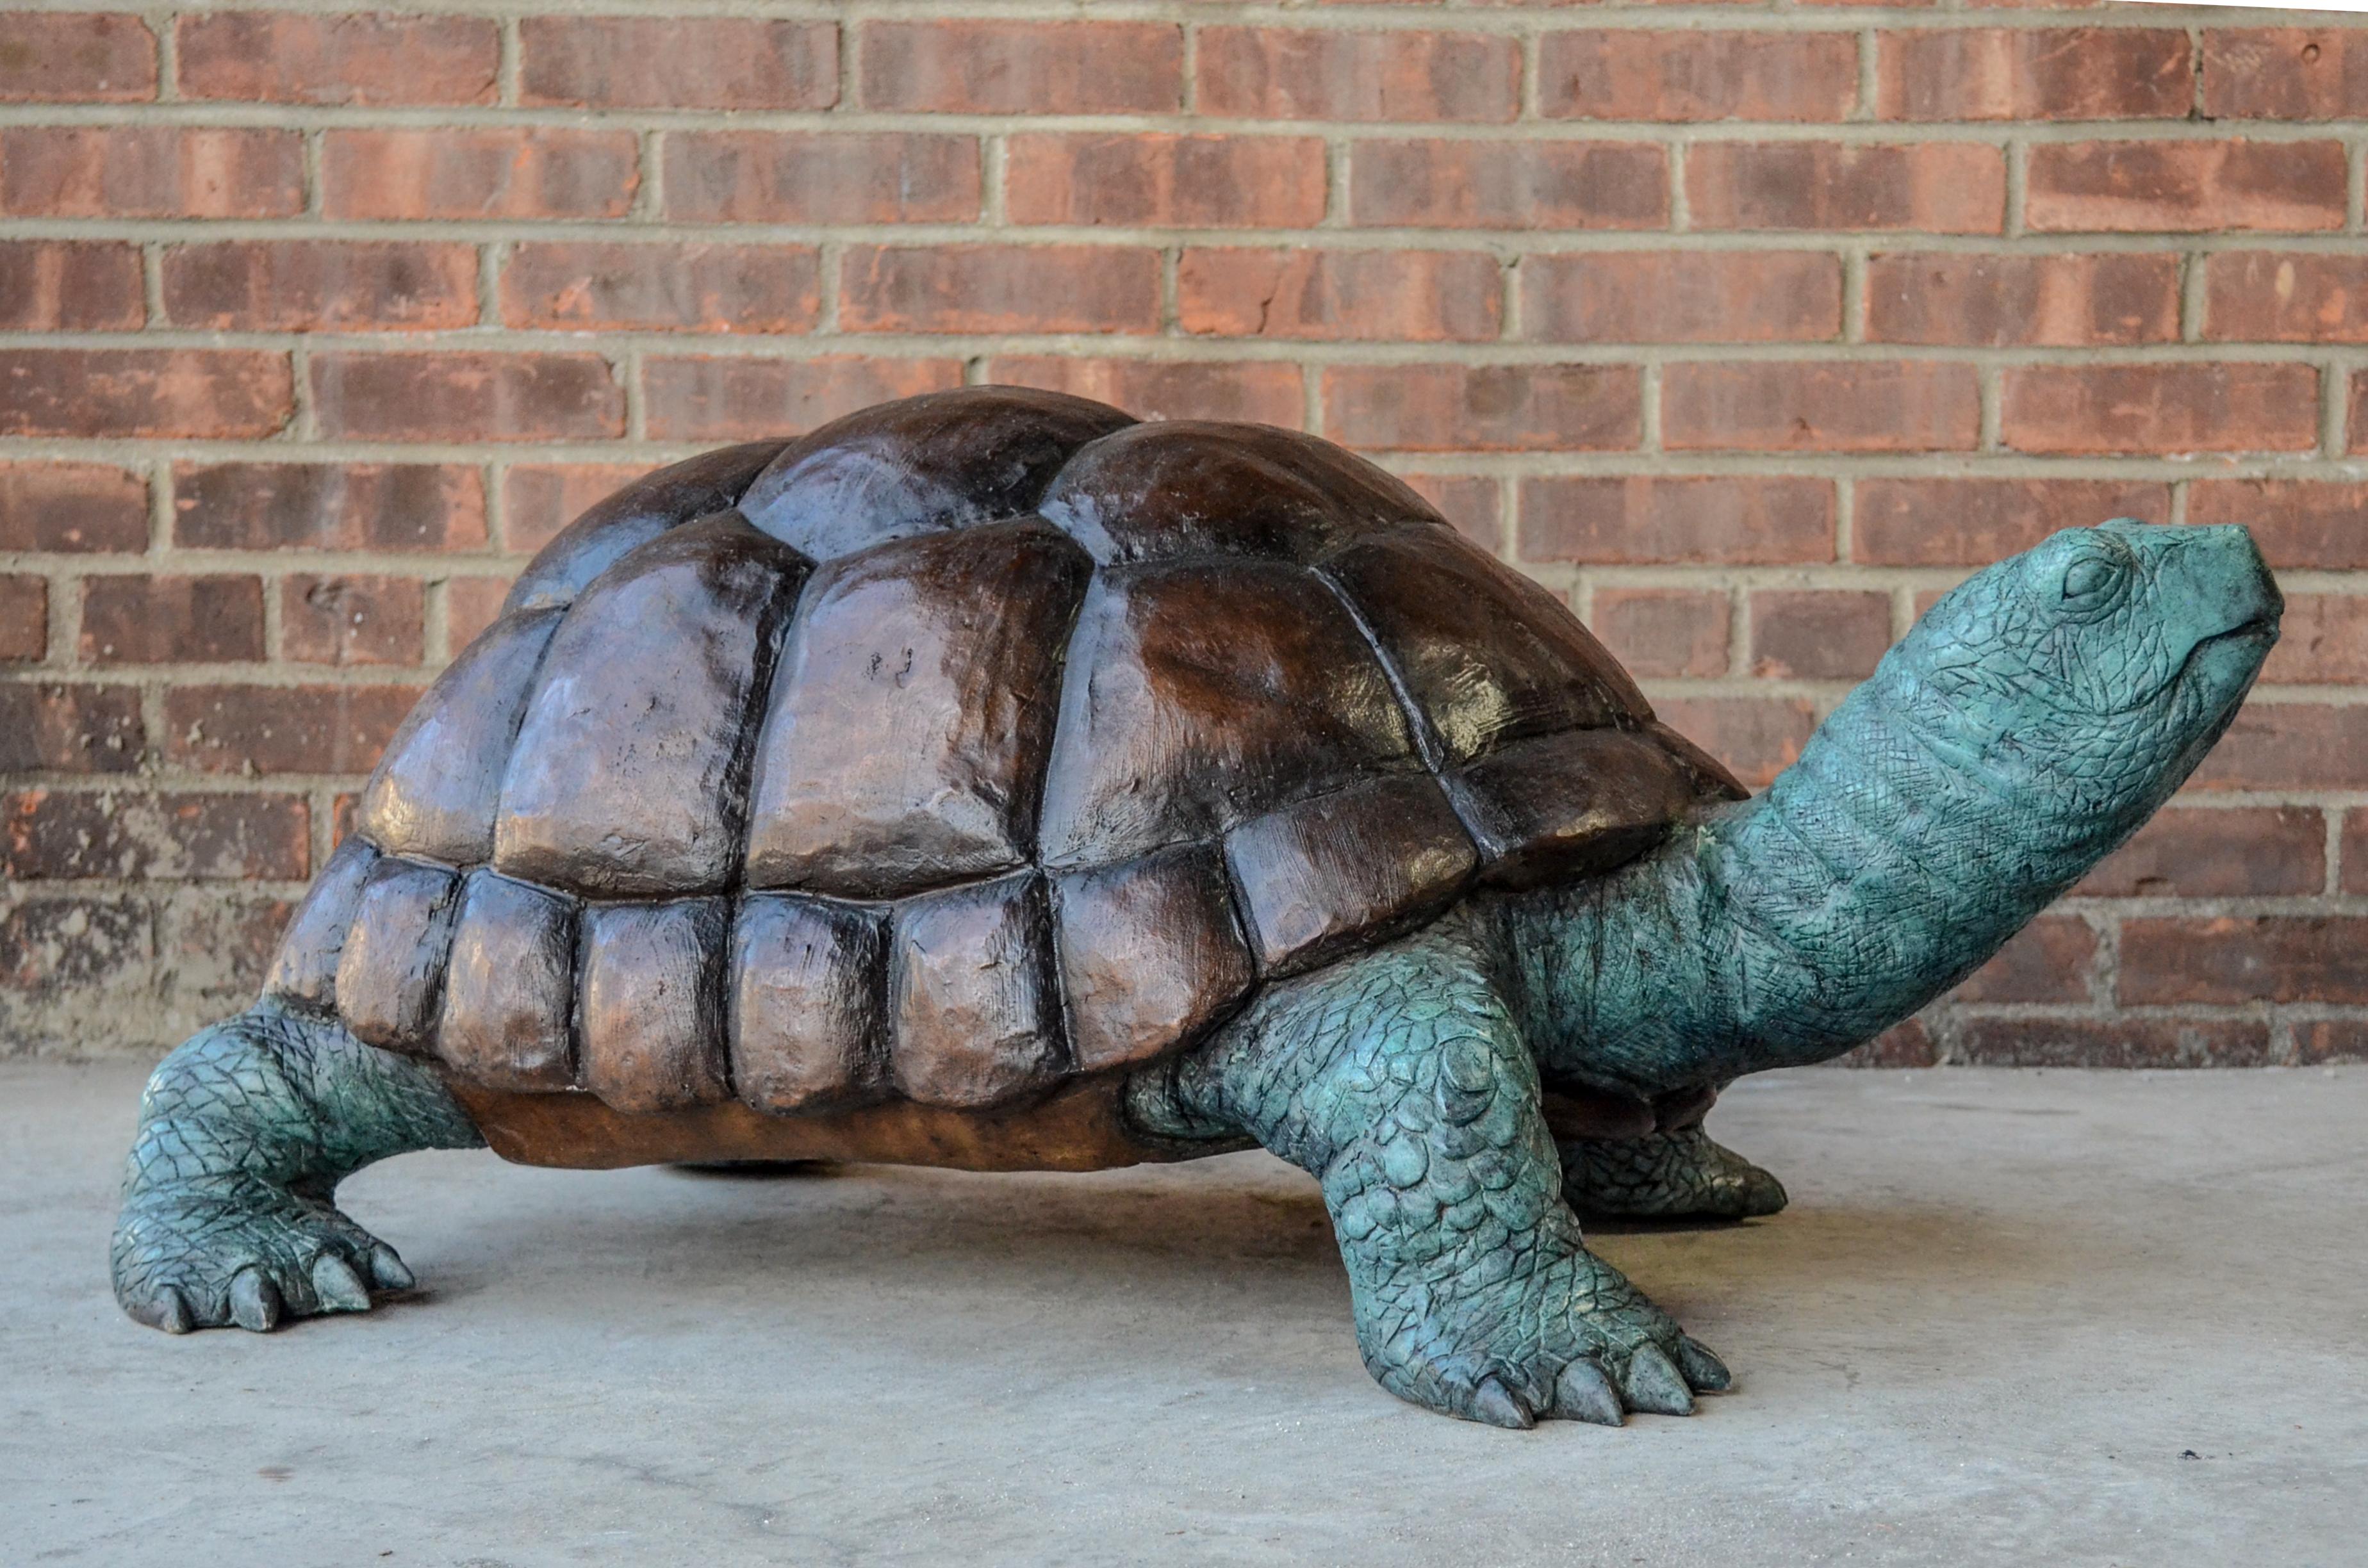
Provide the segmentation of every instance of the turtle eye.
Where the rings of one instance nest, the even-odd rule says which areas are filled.
[[[2090,555],[2075,562],[2067,569],[2063,579],[2062,597],[2067,608],[2088,608],[2099,604],[2110,595],[2119,581],[2121,573],[2112,562]]]

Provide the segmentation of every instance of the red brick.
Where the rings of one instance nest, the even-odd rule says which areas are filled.
[[[1751,671],[1762,678],[1841,679],[1857,680],[1869,676],[1892,642],[1890,597],[1884,593],[1839,590],[1761,590],[1749,595]]]
[[[1304,423],[1301,369],[1293,364],[1272,362],[1157,361],[1045,357],[997,357],[987,363],[988,381],[1056,390],[1110,403],[1146,418],[1190,418],[1251,422],[1299,428]]]
[[[1859,361],[1833,362],[1685,362],[1666,367],[1663,379],[1663,442],[1668,448],[1878,452],[1971,449],[1975,446],[1980,418],[1977,377],[1973,367],[1959,363]]]
[[[2203,335],[2212,340],[2353,344],[2368,342],[2368,258],[2348,254],[2312,255],[2278,252],[2215,253],[2207,263],[2207,306]]]
[[[2204,790],[2353,790],[2368,772],[2368,708],[2305,702],[2273,703],[2255,699],[2241,709],[2222,740],[2197,768],[2191,787]]]
[[[1076,21],[1049,22],[940,19],[916,22],[865,22],[859,33],[860,99],[871,109],[976,114],[1042,115],[1169,112],[1182,107],[1182,28],[1170,23]]]
[[[2368,377],[2354,372],[2350,378],[2347,409],[2349,437],[2348,450],[2355,454],[2368,450]]]
[[[340,665],[417,665],[425,656],[425,611],[423,585],[416,578],[369,574],[319,575],[299,573],[283,580],[280,589],[280,656],[294,662]]]
[[[1729,668],[1730,606],[1725,594],[1668,589],[1598,587],[1593,594],[1589,626],[1632,674],[1643,677],[1711,677],[1725,674]]]
[[[2344,221],[2346,169],[2343,145],[2336,142],[2256,142],[2225,139],[2211,141],[2149,141],[2037,144],[2029,150],[2025,222],[2033,232],[2317,231],[2340,228]]]
[[[0,212],[17,217],[85,218],[257,218],[291,216],[302,211],[304,198],[301,133],[292,131],[144,125],[108,127],[10,127],[0,130]]]
[[[2368,684],[2368,599],[2351,596],[2288,592],[2280,639],[2260,676],[2264,683]]]
[[[1655,705],[1661,720],[1725,762],[1745,784],[1761,788],[1796,759],[1816,724],[1814,710],[1806,701],[1770,698],[1684,698],[1661,700]]]
[[[176,327],[211,330],[290,331],[391,329],[430,330],[472,326],[477,319],[477,253],[470,244],[370,241],[346,242],[282,240],[175,246],[164,256],[164,290],[166,314]]]
[[[2318,893],[2325,882],[2325,820],[2315,807],[2217,809],[2172,808],[2157,815],[2129,843],[2101,862],[2073,891],[2079,897],[2203,898],[2288,896]]]
[[[2070,256],[1988,256],[1931,253],[1871,257],[1866,277],[1867,336],[1873,341],[1976,347],[2041,346],[2071,347],[2177,341],[2180,335],[2180,257],[2172,254],[2113,254]]]
[[[144,743],[139,692],[132,687],[0,682],[0,775],[51,771],[81,774],[116,774],[135,771],[142,764]]]
[[[2280,916],[2133,919],[2123,921],[2121,937],[2119,998],[2125,1004],[2238,1004],[2257,1001],[2353,1004],[2368,1002],[2368,918],[2354,916]]]
[[[1939,1064],[1938,1044],[1920,1018],[1911,1018],[1891,1028],[1878,1037],[1830,1060],[1828,1064],[1839,1067],[1890,1069],[1922,1068]]]
[[[1841,331],[1842,268],[1837,256],[1814,252],[1741,253],[1718,252],[1612,252],[1534,256],[1520,264],[1525,335],[1538,341],[1664,343],[1808,341],[1838,338]]]
[[[130,102],[154,98],[158,81],[155,40],[142,18],[125,14],[0,13],[0,102],[50,101]]]
[[[677,358],[651,359],[643,369],[649,434],[655,439],[723,441],[793,437],[839,416],[880,402],[961,385],[963,369],[959,360],[945,358],[882,358],[835,356],[805,360],[771,360],[745,358]]]
[[[1108,247],[945,244],[925,247],[849,246],[842,260],[841,328],[849,331],[966,333],[1149,333],[1159,324],[1159,256],[1151,250]]]
[[[1319,222],[1326,205],[1325,144],[1314,138],[1128,132],[1109,134],[1023,134],[1009,138],[1006,178],[1007,216],[1015,223],[1085,225],[1301,228]]]
[[[236,438],[267,437],[281,428],[293,411],[291,370],[285,354],[246,349],[0,349],[0,434],[81,438],[154,437]]]
[[[1551,31],[1543,38],[1540,58],[1540,112],[1551,118],[1648,121],[1838,121],[1848,117],[1858,97],[1857,41],[1850,33],[1657,31],[1625,29]]]
[[[819,316],[819,252],[812,245],[554,243],[523,243],[511,251],[499,285],[503,320],[512,326],[578,331],[666,331],[792,333],[811,330]]]
[[[2057,916],[2038,918],[2008,940],[1998,953],[1951,994],[1951,1000],[1963,1003],[2074,1004],[2089,1001],[2097,945],[2095,931],[2079,919]]]
[[[522,464],[511,467],[503,477],[502,548],[521,554],[538,551],[586,508],[652,471],[649,463],[565,465]],[[452,579],[447,596],[463,583],[478,579]],[[718,364],[731,361],[700,361],[692,363]]]
[[[2108,1018],[1975,1017],[1959,1023],[1952,1060],[1974,1065],[1996,1066],[2158,1069],[2255,1066],[2268,1062],[2268,1027],[2256,1020],[2141,1017]]]
[[[2309,450],[2317,445],[2318,371],[2306,364],[2216,364],[2064,365],[2021,367],[2007,370],[2004,381],[2000,438],[2014,450],[2076,454],[2133,453],[2157,457],[2200,451]]]
[[[449,650],[456,655],[498,617],[513,579],[508,577],[471,576],[450,579],[444,588]]]
[[[234,11],[180,17],[177,23],[178,77],[183,96],[189,98],[365,106],[491,104],[497,97],[499,28],[491,17],[378,14],[320,15]]]
[[[1511,120],[1519,108],[1520,54],[1517,40],[1502,35],[1411,31],[1363,32],[1212,26],[1199,30],[1196,104],[1200,115],[1278,119],[1488,122]]]
[[[136,793],[63,791],[36,789],[0,795],[0,874],[28,881],[102,878],[204,881],[302,880],[308,872],[310,828],[307,802],[300,796],[251,793]]]
[[[2368,810],[2351,808],[2342,813],[2339,850],[2340,885],[2346,893],[2368,892]]]
[[[155,576],[142,574],[97,576],[85,580],[79,655],[89,664],[142,664],[251,662],[264,658],[263,602],[260,580],[251,575]]]
[[[312,359],[312,392],[316,417],[324,438],[463,441],[613,438],[624,434],[623,397],[606,360],[594,354],[524,354],[449,351],[437,354],[320,353]]]
[[[128,244],[28,241],[0,243],[0,330],[41,332],[137,329],[145,320],[144,286],[139,252]]]
[[[2368,40],[2353,27],[2211,28],[2203,33],[2203,112],[2208,118],[2305,119],[2358,118],[2368,114]]]
[[[1501,517],[1499,482],[1490,477],[1410,473],[1398,476],[1431,504],[1459,532],[1492,554],[1500,554],[1504,545],[1504,530]]]
[[[1502,324],[1502,293],[1497,259],[1484,253],[1189,247],[1181,253],[1177,278],[1179,324],[1187,333],[1303,340],[1485,341],[1499,337]]]
[[[2087,527],[2120,516],[2163,522],[2170,513],[2169,483],[2147,481],[2032,479],[1867,478],[1857,481],[1854,498],[1852,559],[1864,564],[1899,566],[1982,565],[2024,551],[2064,528]]]
[[[665,206],[668,218],[689,222],[962,222],[976,219],[981,210],[982,164],[975,137],[931,133],[670,132],[665,146]]]
[[[2296,1020],[2293,1026],[2297,1063],[2306,1065],[2368,1061],[2368,1022],[2357,1019],[2334,1018],[2315,1020]]]
[[[222,685],[175,687],[165,691],[166,756],[171,762],[215,774],[358,774],[367,772],[422,691],[417,686],[317,686],[277,687]]]
[[[1608,142],[1425,141],[1360,141],[1354,144],[1349,185],[1351,219],[1359,225],[1537,230],[1643,230],[1667,227],[1670,216],[1666,153],[1651,144]]]
[[[639,185],[638,142],[632,131],[540,127],[425,127],[407,129],[333,129],[323,132],[321,162],[324,211],[332,219],[581,219],[622,217],[629,211]]]
[[[1811,142],[1761,143],[1713,142],[1694,144],[1686,154],[1686,186],[1691,222],[1698,229],[1914,230],[1938,233],[1998,233],[2004,224],[2005,156],[1995,147],[1959,142],[1867,145]]]
[[[2194,77],[2186,31],[2165,28],[1979,28],[1901,30],[1879,36],[1877,112],[1882,119],[1923,121],[2185,119],[2192,103]]]
[[[1573,562],[1583,563],[1795,564],[1832,561],[1836,531],[1834,484],[1824,479],[1748,476],[1669,477],[1636,475],[1554,477],[1523,480],[1520,494],[1520,556],[1528,562]]]
[[[487,538],[483,478],[474,468],[427,464],[233,462],[176,465],[173,541],[184,548],[233,550],[471,551],[484,548]]]
[[[48,636],[48,585],[44,578],[29,575],[0,573],[0,662],[38,662],[45,656]]]
[[[1609,365],[1415,366],[1332,366],[1322,374],[1325,434],[1349,446],[1408,450],[1600,450],[1634,449],[1642,437],[1641,380],[1635,367]]]
[[[838,30],[834,23],[708,17],[527,17],[520,25],[521,102],[600,108],[655,108],[813,110],[831,108],[838,99]]]
[[[2199,480],[2190,487],[2188,521],[2198,524],[2237,523],[2248,526],[2273,568],[2346,570],[2368,568],[2368,483],[2305,480]]]
[[[146,550],[149,534],[147,483],[142,475],[115,467],[77,463],[0,462],[0,551],[80,552],[138,552]]]

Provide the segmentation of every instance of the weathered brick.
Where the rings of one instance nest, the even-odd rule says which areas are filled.
[[[962,222],[976,218],[981,210],[982,166],[979,142],[972,136],[894,132],[826,133],[730,131],[670,133],[664,147],[665,206],[668,218],[689,222]]]
[[[1691,362],[1668,366],[1663,374],[1663,441],[1668,448],[1880,452],[1973,449],[1980,419],[1977,377],[1973,367],[1961,363],[1857,361],[1834,363],[1768,362]]]
[[[2257,142],[2223,138],[2212,141],[2149,141],[2037,144],[2029,150],[2025,219],[2033,232],[2317,231],[2340,228],[2344,219],[2346,167],[2343,145],[2336,142]]]
[[[184,16],[177,19],[178,80],[183,96],[189,98],[365,106],[491,104],[496,97],[500,46],[497,24],[490,17],[442,15],[351,14],[326,16],[290,12],[229,11]]]
[[[529,553],[539,550],[586,509],[651,471],[650,463],[620,464],[522,464],[510,467],[502,479],[503,513],[502,547],[511,552]],[[477,579],[452,579],[451,587]],[[729,361],[697,361],[709,365]]]
[[[1866,564],[1899,566],[1982,565],[2024,551],[2064,528],[2087,527],[2120,516],[2163,522],[2170,513],[2170,487],[2162,482],[2116,480],[1907,478],[1861,478],[1854,491],[1852,559]]]
[[[2260,1001],[2351,1004],[2368,1002],[2368,917],[2264,915],[2206,918],[2186,917],[2128,919],[2123,923],[2120,949],[2119,1000],[2131,1005],[2193,1003],[2228,1005]]]
[[[1883,119],[1928,121],[2184,119],[2192,104],[2194,77],[2187,32],[2169,28],[1962,28],[1889,31],[1879,36],[1877,112]]]
[[[145,550],[149,533],[147,484],[141,475],[110,466],[74,463],[0,463],[0,550],[72,552],[136,552]]]
[[[1407,473],[1399,476],[1435,507],[1462,534],[1492,554],[1499,554],[1505,543],[1500,506],[1501,486],[1497,479],[1469,475]]]
[[[2248,526],[2272,567],[2339,570],[2368,569],[2368,483],[2313,480],[2250,479],[2197,481],[2190,487],[2188,521],[2198,524],[2237,523]]]
[[[1871,256],[1865,280],[1866,334],[1870,340],[1930,345],[2087,347],[2178,341],[2180,334],[2180,256],[2172,253],[2033,256],[1924,254]]]
[[[1526,562],[1597,563],[1796,564],[1831,561],[1835,552],[1836,506],[1832,482],[1822,479],[1728,475],[1675,477],[1637,475],[1555,477],[1523,480],[1520,491],[1520,557]]]
[[[171,687],[165,694],[166,757],[176,764],[216,774],[358,774],[367,772],[422,691],[417,686],[297,686],[200,685]]]
[[[1660,719],[1725,763],[1744,783],[1757,790],[1795,761],[1816,725],[1815,711],[1806,701],[1771,698],[1670,698],[1655,703]]]
[[[139,17],[117,14],[18,13],[0,14],[0,102],[132,102],[154,98],[158,81],[155,40]]]
[[[121,349],[0,348],[0,434],[92,438],[143,437],[211,438],[260,437],[280,429],[293,411],[292,377],[285,354],[246,349]]]
[[[1371,121],[1497,122],[1514,119],[1519,104],[1520,53],[1517,40],[1502,35],[1414,31],[1364,32],[1247,27],[1201,28],[1197,43],[1197,107],[1201,115],[1258,119]]]
[[[2297,1064],[2313,1065],[2368,1061],[2368,1023],[2359,1019],[2333,1018],[2295,1021],[2293,1027]]]
[[[2190,787],[2204,790],[2351,790],[2368,773],[2368,707],[2305,702],[2267,702],[2256,699],[2242,707],[2222,740],[2199,766]]]
[[[135,771],[141,765],[145,740],[138,689],[120,686],[51,685],[0,682],[0,776],[46,771],[79,774],[117,774]]]
[[[17,217],[83,218],[256,218],[293,216],[304,204],[301,133],[286,130],[124,125],[0,128],[0,212]]]
[[[1177,272],[1178,324],[1186,332],[1230,336],[1322,340],[1483,341],[1498,337],[1503,323],[1498,263],[1485,253],[1190,247],[1182,252]]]
[[[1589,627],[1633,674],[1642,677],[1710,677],[1725,674],[1729,667],[1731,608],[1725,594],[1676,589],[1597,587],[1592,597]]]
[[[1830,1061],[1829,1065],[1839,1067],[1892,1069],[1922,1068],[1939,1064],[1938,1043],[1920,1017],[1910,1017],[1870,1040]]]
[[[812,110],[830,108],[838,98],[838,30],[835,23],[712,17],[529,16],[520,23],[521,102],[599,108],[654,108]]]
[[[2339,848],[2340,885],[2346,893],[2368,892],[2368,810],[2354,807],[2343,812],[2340,824]]]
[[[1167,22],[1017,21],[949,18],[910,22],[866,21],[859,34],[860,101],[867,109],[1027,115],[1155,113],[1177,110],[1182,97],[1182,28]]]
[[[1045,388],[1109,403],[1146,418],[1191,418],[1253,422],[1298,428],[1304,424],[1304,397],[1300,367],[1276,362],[1148,361],[1130,359],[998,356],[987,363],[987,379],[992,382]]]
[[[0,913],[0,1002],[37,1006],[47,1003],[71,1018],[77,1041],[103,1040],[108,1013],[126,1011],[124,1004],[154,982],[155,918],[153,900],[127,897],[29,899]]]
[[[1326,435],[1350,447],[1417,450],[1603,450],[1632,449],[1642,437],[1641,378],[1634,366],[1611,365],[1417,366],[1332,366],[1323,372],[1322,392]]]
[[[460,551],[481,549],[487,541],[483,479],[474,468],[442,465],[233,462],[175,466],[173,541],[188,549]]]
[[[477,318],[477,254],[469,244],[369,241],[234,241],[175,247],[164,258],[165,312],[176,327],[209,330],[293,331],[386,329],[433,330],[473,325]]]
[[[1811,341],[1839,338],[1841,328],[1842,278],[1839,257],[1823,252],[1671,252],[1582,253],[1531,256],[1520,264],[1524,335],[1538,341],[1664,343]]]
[[[2368,681],[2368,599],[2352,596],[2288,592],[2280,639],[2260,676],[2266,683],[2359,684]]]
[[[1998,233],[2004,225],[2006,187],[2004,154],[1996,147],[1959,142],[1861,145],[1814,142],[1712,142],[1695,144],[1687,153],[1685,176],[1691,221],[1699,229],[1916,230],[1937,233]]]
[[[2368,115],[2368,42],[2355,27],[2209,28],[2203,34],[2203,112],[2212,118],[2303,119],[2345,119]]]
[[[962,362],[948,358],[882,358],[851,356],[832,356],[805,360],[773,360],[746,358],[662,358],[646,361],[643,370],[648,431],[656,439],[724,441],[791,437],[872,403],[962,384]]]
[[[1351,157],[1349,210],[1358,225],[1459,228],[1636,230],[1666,228],[1670,217],[1666,153],[1658,146],[1643,143],[1375,140],[1355,142]]]
[[[329,218],[363,220],[495,219],[596,219],[625,216],[639,187],[638,142],[632,131],[549,127],[484,127],[328,130],[322,134],[321,174],[324,210]]]
[[[2354,344],[2368,342],[2368,257],[2349,254],[2301,254],[2280,252],[2214,253],[2207,263],[2207,302],[2203,335],[2213,340]]]
[[[580,331],[659,331],[793,333],[810,330],[819,317],[819,251],[804,245],[526,242],[514,248],[503,270],[500,290],[502,318],[511,326]]]
[[[42,578],[28,574],[0,573],[0,662],[38,662],[45,656],[48,636],[48,583]]]
[[[2317,445],[2318,372],[2308,364],[2200,364],[2021,366],[2007,370],[2002,387],[2001,439],[2020,451],[2075,454],[2136,453],[2156,457],[2200,451],[2309,450]]]
[[[36,789],[0,794],[0,875],[28,881],[90,879],[199,881],[302,880],[309,871],[309,812],[302,796],[248,793],[90,791]]]
[[[311,381],[315,415],[324,436],[330,438],[468,441],[600,438],[622,436],[624,399],[606,360],[595,354],[515,354],[453,350],[434,354],[319,353],[311,361]]]
[[[248,574],[186,575],[124,574],[91,577],[84,585],[79,653],[89,664],[145,664],[250,662],[264,658],[263,602],[260,580]]]
[[[2082,920],[2061,916],[2043,916],[2012,937],[1989,961],[1951,993],[1951,1000],[1966,1003],[2072,1004],[2089,1001],[2098,941],[2094,931]]]
[[[1837,32],[1770,33],[1624,29],[1553,31],[1543,36],[1540,55],[1540,110],[1548,118],[1648,121],[1839,121],[1848,116],[1858,97],[1857,42],[1850,34]]]
[[[1884,593],[1848,590],[1759,590],[1749,594],[1751,673],[1768,678],[1858,680],[1869,676],[1892,642],[1890,597]]]
[[[1976,1065],[2032,1067],[2193,1068],[2260,1065],[2268,1061],[2268,1027],[2259,1021],[2135,1016],[2112,1018],[1971,1017],[1959,1024],[1952,1061]]]
[[[417,665],[425,655],[425,610],[423,585],[416,578],[364,574],[296,574],[285,578],[280,586],[280,655],[294,662],[339,665]]]
[[[496,619],[514,579],[508,576],[472,576],[449,579],[443,587],[449,649],[455,655]]]
[[[2218,810],[2176,807],[2158,813],[2129,843],[2101,862],[2073,891],[2081,897],[2201,898],[2288,896],[2318,892],[2325,881],[2325,820],[2318,810],[2303,806]]]
[[[1296,228],[1311,226],[1323,218],[1326,202],[1325,144],[1315,138],[1127,132],[1101,134],[1021,134],[1008,139],[1005,206],[1010,222],[1030,224]]]
[[[843,257],[840,323],[844,330],[937,333],[1149,333],[1158,325],[1160,284],[1158,254],[1144,248],[943,244],[927,247],[849,246]]]
[[[138,250],[125,244],[47,241],[0,242],[0,330],[41,332],[137,329],[145,320],[144,287]]]

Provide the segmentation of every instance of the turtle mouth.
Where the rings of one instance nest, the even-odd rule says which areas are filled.
[[[2236,627],[2200,640],[2191,650],[2180,672],[2180,683],[2197,681],[2214,686],[2233,686],[2239,695],[2248,688],[2280,633],[2280,618],[2276,612],[2267,612]]]

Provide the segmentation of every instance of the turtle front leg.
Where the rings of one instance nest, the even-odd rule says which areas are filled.
[[[148,1081],[112,1248],[112,1278],[119,1302],[137,1321],[172,1332],[234,1324],[262,1333],[285,1316],[369,1310],[370,1289],[407,1290],[414,1278],[394,1252],[334,1208],[335,1190],[347,1176],[380,1159],[416,1149],[481,1146],[476,1129],[428,1065],[367,1046],[334,1024],[259,1008],[199,1033],[170,1054]]]
[[[1367,1367],[1387,1390],[1413,1403],[1466,1418],[1522,1428],[1545,1416],[1620,1425],[1624,1410],[1689,1415],[1695,1391],[1725,1388],[1726,1369],[1609,1265],[1588,1251],[1567,1205],[1531,1058],[1467,938],[1440,928],[1269,991],[1247,1016],[1134,1097],[1135,1113],[1155,1130],[1187,1137],[1242,1131],[1319,1177],[1350,1280],[1359,1342]]]
[[[1618,1140],[1574,1139],[1560,1144],[1565,1199],[1578,1213],[1603,1217],[1732,1220],[1776,1214],[1789,1200],[1782,1183],[1770,1173],[1711,1140],[1699,1125],[1665,1132]]]

